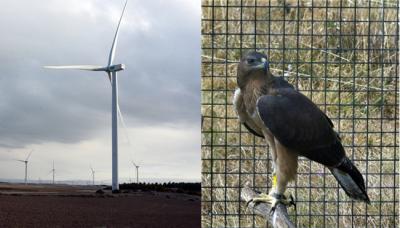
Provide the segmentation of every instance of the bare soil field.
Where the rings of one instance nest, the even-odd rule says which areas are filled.
[[[50,185],[32,185],[10,184],[0,184],[0,221],[1,227],[138,227],[142,228],[153,227],[166,227],[183,228],[200,227],[200,198],[197,196],[173,193],[145,192],[135,192],[129,193],[111,194],[107,191],[103,194],[97,194],[95,193],[98,188],[82,186]]]

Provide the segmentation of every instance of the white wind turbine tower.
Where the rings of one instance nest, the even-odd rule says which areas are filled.
[[[27,184],[28,178],[28,162],[31,155],[33,151],[33,148],[28,155],[25,160],[22,160],[18,159],[16,160],[24,163],[25,163],[25,176],[24,183]]]
[[[135,166],[136,170],[136,183],[139,183],[139,168],[140,166],[135,164],[132,160],[132,164]]]
[[[118,147],[117,116],[119,110],[118,103],[118,91],[117,76],[117,72],[125,69],[125,64],[113,64],[118,37],[120,25],[125,11],[128,0],[126,0],[121,16],[119,20],[118,24],[108,59],[108,63],[107,66],[80,65],[64,66],[45,66],[45,68],[58,69],[72,69],[92,71],[103,71],[107,73],[111,83],[112,87],[112,192],[119,192],[118,175]]]
[[[55,171],[54,160],[53,162],[53,168],[51,169],[49,173],[52,173],[52,183],[54,186],[55,182]]]
[[[92,185],[95,185],[95,170],[91,167],[90,167],[92,175]]]

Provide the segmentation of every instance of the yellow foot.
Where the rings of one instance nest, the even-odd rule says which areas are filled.
[[[290,199],[288,199],[285,195],[281,194],[273,193],[268,194],[262,193],[260,195],[254,198],[247,202],[247,204],[251,202],[253,202],[256,204],[264,202],[265,203],[271,204],[271,213],[273,213],[275,211],[276,207],[279,203],[289,206],[293,205],[296,209],[296,203],[295,205],[294,199],[292,195],[290,195]]]

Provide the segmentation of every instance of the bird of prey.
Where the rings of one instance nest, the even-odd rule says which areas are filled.
[[[282,77],[275,77],[270,71],[267,56],[254,50],[244,55],[241,59],[237,69],[237,81],[238,87],[235,92],[233,101],[235,110],[241,123],[253,134],[266,140],[271,150],[273,167],[272,188],[269,194],[264,193],[252,200],[256,203],[263,202],[271,203],[272,211],[279,202],[287,205],[294,204],[293,199],[289,200],[284,194],[288,183],[296,177],[299,155],[326,166],[331,172],[349,197],[355,200],[370,202],[362,175],[345,154],[339,135],[333,128],[333,124],[329,117],[304,95],[299,92]]]

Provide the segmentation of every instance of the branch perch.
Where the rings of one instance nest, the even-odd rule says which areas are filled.
[[[248,204],[248,208],[254,212],[256,214],[262,216],[268,220],[273,226],[275,228],[295,228],[295,225],[290,221],[286,206],[282,204],[277,205],[274,213],[270,213],[271,209],[271,205],[267,203],[259,203],[255,204],[253,201]],[[254,198],[260,195],[250,188],[249,184],[246,184],[244,188],[243,188],[241,192],[241,199],[247,202]]]

